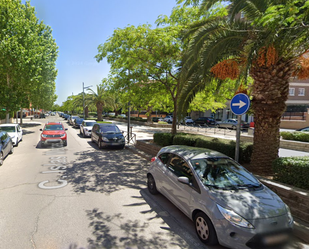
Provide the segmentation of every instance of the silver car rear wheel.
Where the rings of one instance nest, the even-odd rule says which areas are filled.
[[[155,195],[159,193],[156,187],[156,184],[154,179],[152,175],[150,173],[147,178],[147,185],[148,189],[151,194]]]
[[[4,157],[3,159],[3,154],[4,153],[0,152],[0,166],[4,165],[3,164],[3,161]]]
[[[198,212],[200,213],[197,213],[194,220],[195,220],[195,226],[196,232],[200,240],[205,244],[211,245],[215,245],[218,244],[218,241],[216,233],[214,228],[210,220],[203,212]]]

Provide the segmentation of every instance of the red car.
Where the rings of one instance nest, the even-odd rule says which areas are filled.
[[[63,124],[59,122],[49,122],[43,127],[45,128],[39,130],[42,131],[41,136],[41,145],[42,147],[48,144],[57,143],[59,143],[63,145],[63,146],[67,146],[67,134],[66,132],[67,128],[64,128]]]

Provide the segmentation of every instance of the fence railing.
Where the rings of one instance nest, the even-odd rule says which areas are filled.
[[[305,120],[306,118],[306,112],[284,112],[281,118],[283,120]]]

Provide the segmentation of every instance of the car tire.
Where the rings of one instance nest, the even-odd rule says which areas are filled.
[[[200,240],[205,244],[210,245],[214,245],[218,244],[218,241],[216,232],[212,223],[209,218],[205,213],[201,212],[200,212],[195,215],[194,222],[196,232]]]
[[[123,149],[124,149],[125,145],[122,145],[118,148]]]
[[[233,125],[232,128],[232,130],[236,130],[237,128],[237,127]]]
[[[80,129],[80,135],[84,134],[82,133]]]
[[[220,128],[220,125],[218,124],[216,124],[216,128]]]
[[[4,165],[3,164],[4,158],[3,157],[3,153],[1,151],[0,156],[0,166]]]
[[[83,134],[83,138],[86,138],[85,132],[83,130],[82,136]]]
[[[14,150],[14,147],[12,143],[11,148],[9,154],[13,154]]]
[[[66,139],[63,143],[63,146],[67,146],[67,140]]]
[[[153,195],[155,195],[159,193],[156,187],[156,184],[154,179],[152,175],[150,173],[147,178],[147,185],[149,192]]]
[[[91,142],[94,143],[95,141],[93,139],[92,135],[90,135],[91,137]]]

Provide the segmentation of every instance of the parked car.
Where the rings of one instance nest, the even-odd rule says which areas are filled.
[[[268,248],[272,246],[281,246],[289,241],[293,226],[293,219],[288,207],[277,195],[264,185],[248,171],[232,159],[221,153],[208,149],[177,145],[162,148],[151,163],[147,175],[147,183],[148,189],[151,194],[161,193],[165,196],[186,215],[193,221],[197,235],[203,243],[211,245],[220,244],[227,247],[240,249],[257,248]]]
[[[152,122],[155,122],[164,121],[164,119],[160,117],[152,117]]]
[[[194,122],[190,116],[186,116],[182,122],[181,120],[181,124],[184,124],[189,125],[194,124]]]
[[[91,136],[91,132],[93,125],[97,122],[93,120],[83,120],[80,126],[80,134],[84,136],[82,137],[89,137]]]
[[[44,113],[40,113],[39,116],[39,118],[46,118],[46,115]]]
[[[12,154],[14,150],[14,149],[11,137],[9,135],[6,131],[0,131],[0,166],[2,166],[5,158],[6,158],[8,154]]]
[[[199,117],[198,119],[194,120],[194,124],[196,125],[200,125],[205,126],[215,125],[216,123],[214,119],[209,117]]]
[[[70,118],[70,115],[68,114],[64,114],[63,117],[66,121],[67,120]]]
[[[309,127],[305,127],[303,128],[298,129],[295,131],[309,132]]]
[[[76,118],[80,118],[77,116],[70,116],[70,118],[68,118],[68,120],[69,124],[73,126],[74,125],[74,121]]]
[[[226,128],[236,130],[237,128],[237,119],[228,119],[226,120],[217,122],[216,127],[219,128]],[[242,121],[241,122],[241,129],[248,129],[250,125],[248,122]]]
[[[164,122],[171,123],[173,122],[173,116],[169,115],[167,115],[163,120]]]
[[[0,124],[0,131],[6,131],[11,138],[14,146],[18,146],[19,142],[22,141],[23,136],[23,132],[21,126],[18,124]]]
[[[74,119],[73,127],[78,128],[79,128],[81,124],[84,119],[82,118],[78,118]]]
[[[120,130],[117,125],[113,124],[103,123],[96,123],[95,125],[94,123],[91,133],[91,141],[97,143],[100,150],[101,149],[105,147],[118,147],[122,149],[125,147],[125,139],[122,132]]]
[[[59,122],[49,122],[43,127],[45,128],[39,130],[42,131],[41,136],[41,141],[40,139],[41,145],[43,148],[45,145],[52,144],[56,143],[61,144],[64,146],[67,146],[67,134],[66,132],[67,128],[64,128],[63,124]]]

